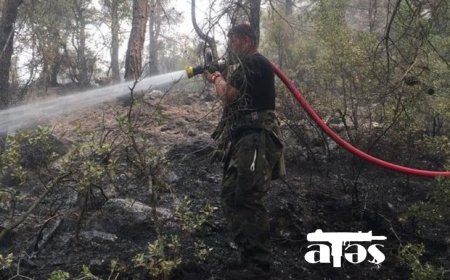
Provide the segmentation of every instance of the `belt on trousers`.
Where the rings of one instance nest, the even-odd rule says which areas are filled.
[[[252,131],[250,130],[256,131],[261,130],[266,128],[265,122],[268,118],[276,121],[276,113],[272,110],[263,110],[261,111],[254,111],[239,115],[239,116],[232,126],[231,131],[231,135],[233,139],[237,139],[241,136],[243,132]]]
[[[260,120],[263,118],[267,117],[271,117],[275,118],[276,116],[274,110],[261,110],[259,111],[253,111],[245,113],[241,115],[239,115],[238,120],[242,120],[255,121]]]

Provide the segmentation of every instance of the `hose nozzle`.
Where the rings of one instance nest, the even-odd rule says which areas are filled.
[[[225,62],[224,60],[220,60],[205,66],[200,65],[195,67],[191,66],[186,67],[186,71],[188,78],[191,78],[199,74],[201,74],[207,71],[212,73],[217,71],[221,72],[224,71],[225,67]]]
[[[197,66],[193,67],[192,66],[188,66],[187,68],[186,66],[186,71],[188,78],[191,78],[199,74],[201,74],[205,71],[205,67],[201,66]]]

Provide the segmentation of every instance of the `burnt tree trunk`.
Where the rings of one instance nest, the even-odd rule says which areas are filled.
[[[8,108],[9,102],[9,80],[11,64],[11,59],[13,52],[13,47],[15,27],[15,22],[17,18],[18,10],[19,6],[22,4],[22,0],[4,0],[2,10],[0,21],[0,109]]]
[[[132,27],[127,49],[125,65],[125,80],[137,80],[140,76],[142,72],[142,57],[147,23],[149,14],[149,9],[148,0],[133,0],[133,10]]]

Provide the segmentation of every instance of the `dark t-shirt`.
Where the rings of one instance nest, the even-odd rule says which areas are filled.
[[[236,113],[236,111],[243,113],[248,112],[266,110],[275,110],[275,95],[274,72],[270,62],[262,55],[258,53],[256,53],[245,58],[234,72],[232,72],[229,82],[231,85],[239,90],[240,95],[237,101],[229,105],[230,109]]]

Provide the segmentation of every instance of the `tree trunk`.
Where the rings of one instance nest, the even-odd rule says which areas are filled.
[[[279,33],[278,41],[277,39],[275,43],[277,47],[278,59],[278,64],[280,68],[284,68],[285,62],[289,61],[288,57],[290,57],[289,48],[288,46],[292,44],[294,42],[290,42],[289,37],[290,36],[286,36],[286,32],[287,32],[284,27],[287,25],[284,21],[281,23],[281,27],[283,27],[283,30],[279,30],[278,35]],[[292,15],[295,0],[285,0],[284,5],[284,16],[288,17]]]
[[[82,0],[73,0],[74,7],[74,11],[76,24],[77,42],[77,47],[76,45],[78,75],[77,79],[81,87],[87,87],[89,84],[89,71],[87,63],[86,54],[86,26],[85,9],[82,4],[84,4]]]
[[[286,0],[285,5],[285,14],[288,16],[292,14],[293,12],[293,8],[295,0]]]
[[[248,2],[250,10],[249,13],[250,16],[249,21],[251,26],[254,31],[255,32],[257,45],[259,45],[260,33],[260,24],[261,4],[261,0],[249,0]]]
[[[159,5],[157,0],[150,0],[150,4],[149,27],[149,75],[159,74],[158,47],[158,39],[160,31],[161,23],[161,18]]]
[[[146,25],[148,20],[149,10],[148,0],[133,0],[133,12],[132,27],[127,49],[125,65],[125,80],[137,80],[140,76],[142,72],[142,58],[146,29]]]
[[[59,58],[58,62],[57,62],[51,66],[50,73],[49,81],[49,85],[52,87],[56,87],[58,84],[58,76],[60,69],[61,62],[60,64],[61,58]]]
[[[110,5],[111,17],[111,33],[112,37],[111,42],[111,68],[112,74],[111,78],[114,83],[119,82],[120,80],[119,54],[119,34],[120,30],[119,15],[119,1],[111,1]]]
[[[0,21],[0,109],[8,108],[9,103],[9,80],[11,64],[11,59],[13,52],[13,48],[14,32],[15,30],[14,25],[17,18],[18,9],[22,2],[21,0],[4,0],[2,10]]]
[[[49,86],[53,87],[58,85],[58,80],[57,80],[62,60],[62,56],[59,51],[60,51],[62,43],[57,43],[61,40],[61,36],[58,29],[54,29],[51,35],[52,37],[51,49],[53,50],[51,52],[53,57],[49,60],[50,64],[49,67],[49,71],[47,83]]]
[[[378,0],[369,0],[368,6],[369,5],[368,9],[369,25],[369,32],[375,32],[377,22],[378,6]]]

